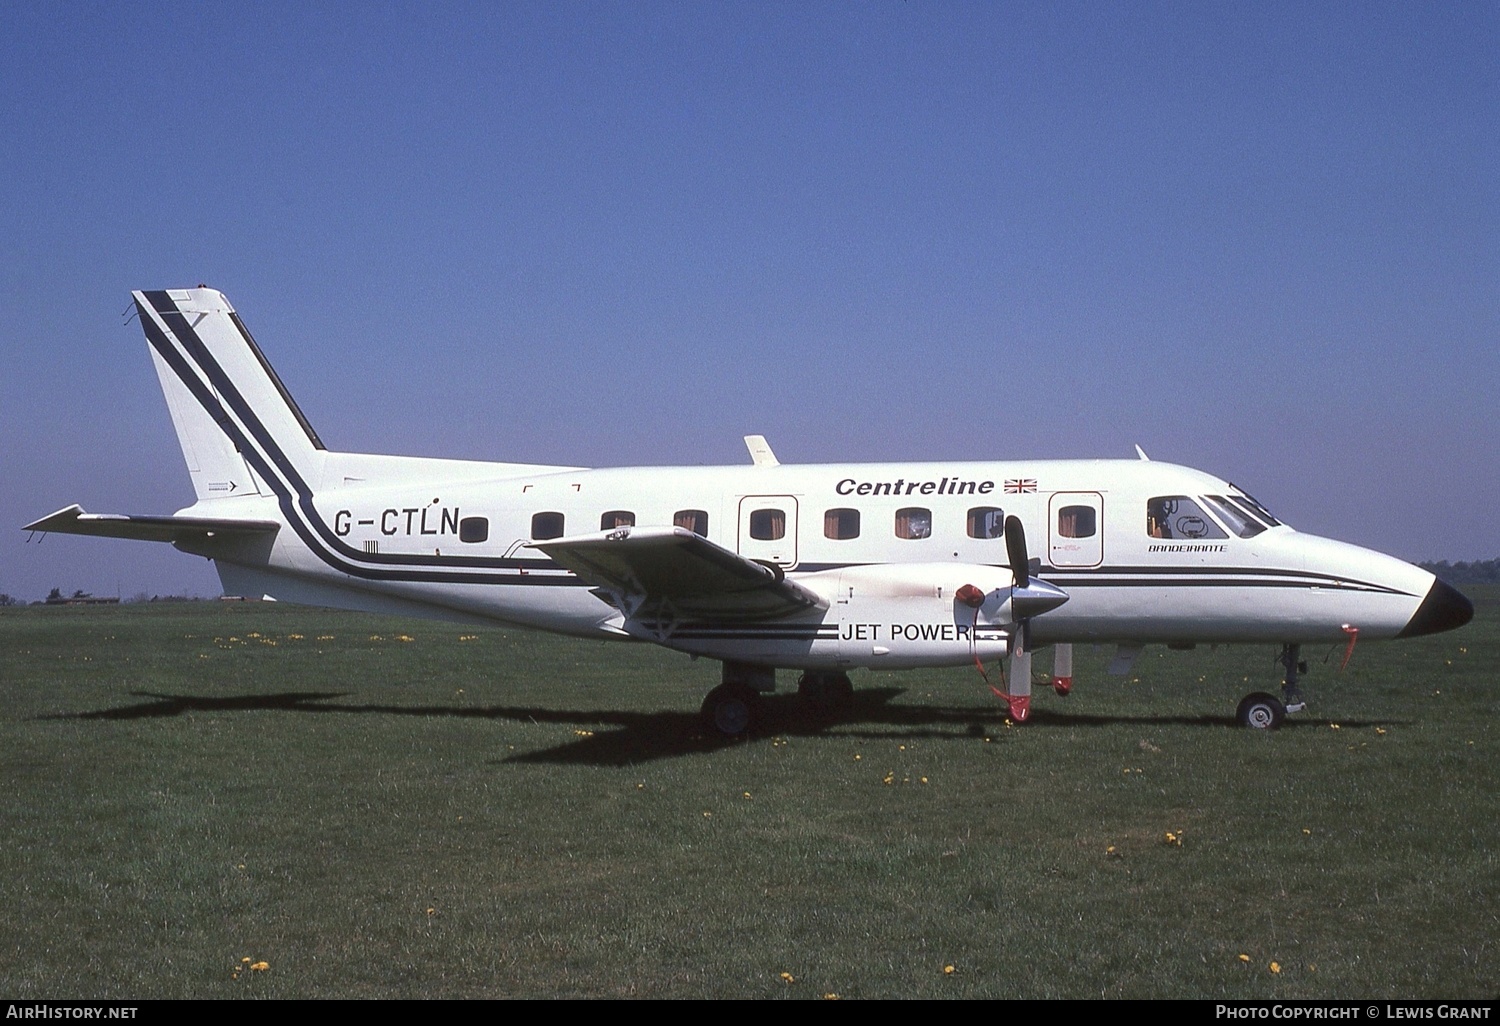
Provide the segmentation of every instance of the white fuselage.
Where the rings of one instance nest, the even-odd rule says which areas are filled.
[[[1100,460],[580,469],[321,453],[321,471],[302,496],[215,499],[183,512],[280,519],[285,525],[267,551],[242,542],[192,548],[217,559],[227,591],[321,604],[516,624],[581,636],[640,637],[689,652],[768,665],[815,667],[949,665],[1005,653],[1004,633],[976,634],[950,597],[965,582],[989,591],[1011,583],[999,521],[1010,514],[1023,522],[1040,578],[1067,591],[1068,602],[1033,621],[1033,645],[1067,642],[1172,643],[1341,641],[1351,625],[1365,638],[1393,638],[1407,627],[1433,584],[1432,574],[1389,556],[1262,522],[1242,531],[1205,497],[1243,497],[1231,484],[1192,469],[1149,461]],[[606,530],[620,524],[686,526],[746,558],[776,565],[829,602],[796,618],[794,630],[697,624],[645,633],[582,581],[529,546],[536,539]],[[1162,524],[1165,508],[1173,508],[1176,526]]]

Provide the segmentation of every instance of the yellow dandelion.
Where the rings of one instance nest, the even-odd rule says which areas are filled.
[[[1385,735],[1387,732],[1385,728],[1381,727],[1376,727],[1375,732],[1379,735]]]
[[[828,992],[823,995],[823,999],[832,1001],[840,999],[840,996],[835,992]]]
[[[243,963],[249,963],[252,961],[250,957],[245,957],[240,961]]]
[[[796,982],[794,977],[791,973],[783,971],[785,972],[780,973],[780,978],[784,983],[789,984]]]
[[[953,975],[956,971],[956,966],[949,964],[944,966],[943,971],[945,975]]]
[[[582,737],[589,737],[593,736],[594,732],[589,730],[581,729],[576,729],[572,732],[577,736]]]
[[[924,785],[928,783],[928,778],[924,776],[920,778],[920,783]]]
[[[268,961],[259,961],[250,965],[250,969],[253,971],[267,971],[270,967]]]
[[[1311,832],[1310,828],[1303,828],[1302,831],[1304,835],[1310,836]]]
[[[1331,730],[1337,730],[1341,729],[1340,724],[1336,723],[1330,723],[1329,725]]]
[[[703,818],[711,818],[712,812],[708,810],[704,810],[702,814]]]
[[[859,761],[863,758],[861,755],[856,753],[853,757],[853,761]]]
[[[743,797],[747,800],[752,798],[751,793],[747,791],[743,792]]]
[[[435,916],[436,912],[435,908],[429,906],[426,910],[426,915],[430,917]]]
[[[1237,957],[1242,963],[1246,963],[1250,962],[1250,956],[1244,953],[1240,953]]]
[[[1281,971],[1281,967],[1279,963],[1273,960],[1269,965],[1270,971],[1274,974],[1279,974]]]

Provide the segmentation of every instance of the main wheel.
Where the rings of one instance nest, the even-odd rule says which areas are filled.
[[[1280,700],[1268,693],[1252,693],[1244,698],[1238,706],[1236,717],[1240,725],[1254,729],[1274,729],[1281,724],[1286,714],[1285,708]]]
[[[757,694],[747,687],[732,685],[720,685],[709,692],[704,701],[701,710],[705,722],[709,727],[726,736],[736,736],[746,733],[754,722],[757,702]]]
[[[798,683],[799,696],[811,710],[823,715],[835,715],[847,712],[853,701],[853,687],[847,675],[842,673],[810,673],[803,674]]]

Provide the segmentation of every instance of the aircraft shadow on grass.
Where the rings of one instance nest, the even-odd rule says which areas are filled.
[[[836,715],[811,710],[796,694],[766,695],[761,700],[757,725],[748,735],[732,739],[706,727],[696,712],[671,710],[644,712],[528,706],[329,704],[351,693],[302,691],[220,697],[131,692],[145,701],[121,707],[44,717],[67,720],[134,720],[177,717],[188,713],[229,713],[267,711],[325,714],[445,717],[572,726],[576,735],[564,743],[507,757],[497,762],[625,765],[710,751],[778,736],[815,736],[831,732],[840,737],[879,739],[971,740],[983,736],[998,737],[1008,731],[1003,706],[988,708],[894,704],[894,700],[906,691],[900,688],[869,688],[856,691],[850,708]],[[1218,716],[1136,716],[1077,714],[1038,708],[1026,726],[1013,729],[1031,731],[1052,727],[1095,728],[1134,723],[1144,726],[1171,725],[1237,729],[1235,718]],[[1285,721],[1282,730],[1325,726],[1322,720]],[[1350,729],[1376,724],[1348,721]]]

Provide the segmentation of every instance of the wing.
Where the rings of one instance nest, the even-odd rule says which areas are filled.
[[[629,617],[697,617],[711,615],[719,619],[761,620],[828,606],[825,598],[785,578],[779,567],[750,560],[684,528],[672,527],[628,528],[532,543],[534,547],[597,588],[601,596]]]
[[[87,513],[75,503],[25,526],[23,530],[167,542],[189,541],[212,537],[242,537],[271,534],[282,525],[274,521],[172,516],[153,516]]]

